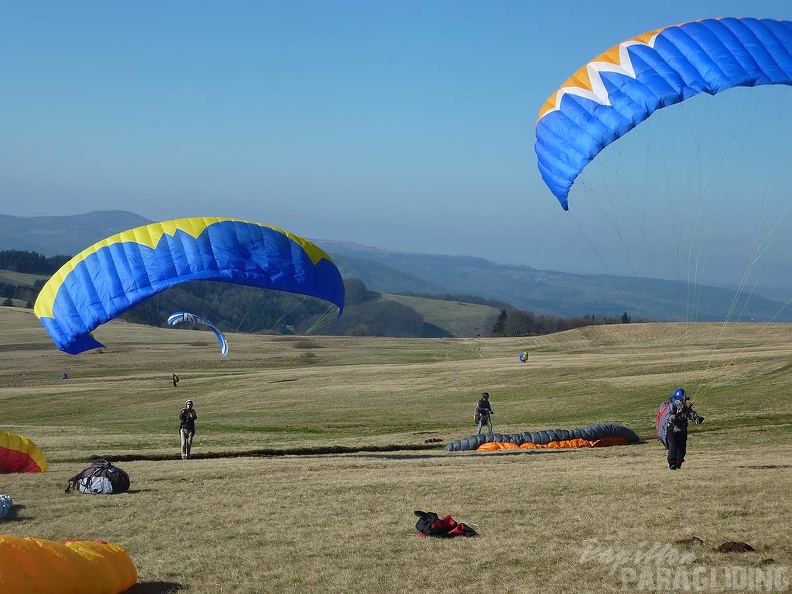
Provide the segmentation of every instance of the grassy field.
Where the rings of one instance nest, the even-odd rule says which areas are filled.
[[[423,316],[425,320],[447,330],[455,337],[474,337],[482,335],[489,335],[492,327],[500,312],[497,308],[485,305],[423,298],[411,296],[382,293],[382,299],[397,302],[413,309]]]
[[[13,284],[28,285],[32,286],[37,280],[45,281],[50,277],[46,275],[38,275],[22,273],[8,270],[0,270],[0,282],[4,282]]]
[[[17,506],[10,520],[0,520],[2,533],[51,539],[99,539],[125,547],[139,570],[134,594],[314,592],[360,593],[379,592],[624,592],[681,590],[673,583],[703,567],[707,574],[688,589],[696,591],[747,591],[740,578],[771,575],[778,591],[792,575],[792,548],[789,537],[792,509],[792,328],[785,326],[698,324],[632,324],[591,327],[549,336],[517,339],[406,339],[229,335],[230,354],[222,361],[211,333],[110,323],[94,333],[108,348],[73,357],[57,351],[31,312],[0,307],[0,428],[32,438],[48,456],[50,471],[37,475],[0,475],[0,493],[10,494]],[[646,441],[637,445],[576,451],[476,453],[447,453],[443,444],[473,434],[472,411],[482,389],[491,393],[496,431],[506,433],[549,428],[575,428],[606,421],[629,425]],[[691,429],[686,467],[671,473],[653,431],[657,405],[681,384],[690,392],[706,423]],[[115,496],[64,495],[66,480],[97,457],[110,458],[130,474],[131,491]],[[480,535],[470,539],[425,539],[416,535],[414,510],[432,511],[472,525]],[[177,418],[185,398],[193,399],[199,415],[193,460],[179,460]],[[719,553],[714,548],[727,541],[743,541],[756,550],[748,553]],[[173,371],[182,375],[178,389],[169,382]],[[523,349],[530,354],[524,365],[516,358]],[[632,572],[647,578],[635,583]]]

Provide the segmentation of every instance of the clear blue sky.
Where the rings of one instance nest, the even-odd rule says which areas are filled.
[[[11,0],[0,5],[0,114],[0,213],[20,216],[63,215],[110,209],[128,210],[154,220],[201,215],[235,216],[275,225],[313,239],[346,240],[391,250],[477,256],[500,262],[554,270],[680,276],[677,252],[686,249],[675,232],[686,225],[654,217],[656,180],[647,189],[646,164],[632,161],[633,153],[657,142],[659,132],[687,126],[699,117],[694,108],[647,131],[602,160],[606,179],[613,158],[620,164],[604,185],[630,185],[648,196],[639,226],[613,222],[607,209],[620,210],[611,200],[599,200],[594,176],[570,196],[571,212],[563,212],[539,178],[533,147],[535,118],[543,101],[578,67],[621,40],[659,27],[705,17],[744,16],[792,19],[790,0],[669,0],[657,3],[614,0],[607,2],[456,1],[170,2],[32,2]],[[779,130],[790,130],[783,142],[792,145],[792,119],[766,119],[773,123],[734,164],[722,162],[718,168],[732,172],[750,159],[754,170],[762,166]],[[708,220],[724,219],[726,232],[709,231],[708,240],[722,239],[706,261],[720,281],[730,277],[729,259],[718,263],[735,241],[728,224],[743,224],[725,205]],[[660,177],[681,163],[672,137],[659,169]],[[742,186],[739,178],[725,186],[735,202],[756,191],[755,182]],[[754,109],[776,106],[785,96],[763,94]],[[730,122],[735,102],[746,100],[736,96],[717,117]],[[787,164],[761,180],[789,174]],[[625,259],[623,245],[637,252]]]

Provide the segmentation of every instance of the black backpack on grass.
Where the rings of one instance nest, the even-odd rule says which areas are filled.
[[[97,459],[88,467],[73,477],[69,479],[65,492],[69,493],[70,489],[75,489],[82,493],[91,494],[113,494],[125,492],[130,488],[130,482],[128,474],[105,459]]]

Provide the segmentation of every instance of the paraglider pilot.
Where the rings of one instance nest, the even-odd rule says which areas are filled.
[[[691,400],[683,388],[677,388],[669,401],[669,414],[665,430],[668,450],[667,460],[670,470],[680,469],[685,459],[688,427],[690,419],[697,425],[704,421],[704,417],[698,414],[692,407]]]
[[[193,400],[186,400],[185,407],[181,411],[179,416],[180,422],[181,459],[188,459],[190,454],[194,436],[195,428],[195,421],[198,415],[193,407]]]
[[[483,426],[487,426],[491,435],[493,432],[491,417],[494,411],[492,409],[489,400],[489,392],[483,392],[477,404],[475,411],[474,419],[477,423],[477,434],[481,434]]]

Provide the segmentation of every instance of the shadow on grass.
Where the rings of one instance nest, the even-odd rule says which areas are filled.
[[[755,470],[766,470],[781,469],[785,469],[792,468],[792,465],[786,464],[780,465],[746,465],[738,466],[738,468],[750,469]]]
[[[3,518],[3,522],[17,522],[25,520],[27,518],[19,517],[19,512],[24,509],[25,509],[25,505],[16,504],[12,504],[8,509],[7,515]]]
[[[424,454],[410,453],[374,455],[366,455],[360,456],[380,459],[382,458],[392,460],[405,460],[437,458],[447,459],[451,457],[493,457],[512,455],[528,455],[559,454],[568,453],[575,450],[551,449],[531,449],[533,450],[514,448],[516,449],[501,450],[490,452],[481,452],[473,450],[454,452],[448,452],[428,455]]]
[[[501,450],[497,452],[480,452],[472,451],[440,453],[446,444],[441,442],[430,444],[394,445],[376,446],[360,446],[356,447],[342,446],[326,446],[295,448],[267,448],[233,451],[235,452],[205,452],[191,455],[189,459],[224,459],[246,457],[260,457],[330,455],[340,455],[360,453],[379,453],[400,452],[387,457],[393,459],[408,459],[414,456],[406,452],[421,452],[434,451],[438,452],[437,457],[446,457],[450,455],[492,455],[496,453],[500,455],[510,454],[517,455],[540,453],[559,453],[579,450],[578,449],[538,450]],[[112,456],[102,455],[96,455],[83,459],[58,460],[64,462],[79,462],[92,461],[98,458],[110,460],[114,463],[134,461],[168,461],[180,459],[180,454],[153,455],[139,454],[121,454]],[[644,440],[630,446],[648,444]]]
[[[205,452],[190,455],[190,459],[217,459],[247,457],[273,457],[280,456],[342,454],[365,452],[382,452],[440,450],[443,444],[419,444],[412,445],[360,446],[356,447],[338,446],[325,446],[302,448],[266,448],[236,451],[232,452]],[[112,463],[135,461],[159,461],[180,460],[180,453],[169,455],[123,454],[110,456],[96,454],[86,458],[58,460],[61,462],[81,462],[92,461],[100,458],[112,461]]]
[[[181,584],[169,582],[155,582],[139,582],[121,594],[173,594],[185,589],[187,588]]]

